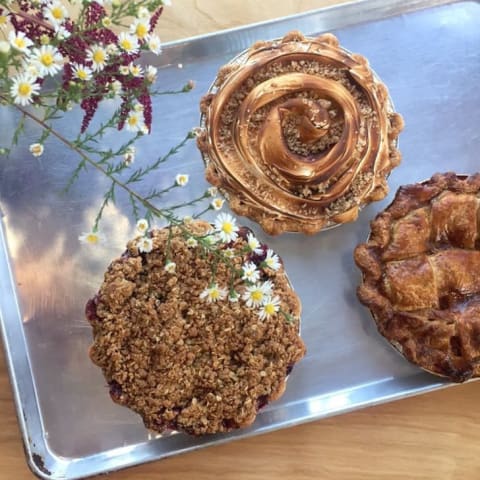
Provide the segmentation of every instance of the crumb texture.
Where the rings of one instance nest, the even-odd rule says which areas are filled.
[[[399,189],[392,204],[379,214],[371,224],[371,234],[367,242],[358,246],[355,251],[355,259],[363,274],[363,281],[358,290],[359,300],[370,308],[380,332],[409,360],[431,372],[460,382],[480,375],[480,174],[461,176],[451,173],[435,175],[424,183],[404,186]]]
[[[147,254],[138,252],[135,239],[128,243],[126,252],[109,266],[98,294],[87,305],[87,317],[93,327],[94,341],[90,351],[91,360],[101,368],[109,385],[112,399],[140,414],[147,428],[160,432],[170,429],[183,431],[195,435],[223,432],[250,425],[255,419],[259,409],[267,403],[280,397],[285,389],[286,377],[295,363],[303,357],[305,348],[299,334],[300,301],[292,290],[282,265],[277,271],[265,268],[262,280],[271,280],[275,293],[281,300],[281,308],[295,319],[289,322],[279,313],[261,320],[256,309],[246,307],[245,303],[228,301],[208,302],[199,296],[212,280],[212,254],[201,255],[200,247],[187,247],[185,233],[175,226],[170,237],[167,229],[152,230],[153,250]],[[245,253],[247,229],[241,229],[238,239],[227,246],[242,254],[231,260],[239,267],[249,254]],[[227,285],[230,279],[230,271],[222,262],[217,265],[216,282]],[[170,243],[170,259],[176,263],[176,273],[165,272],[166,242]],[[195,222],[189,228],[200,234],[211,227],[203,222]],[[240,292],[241,285],[235,285]]]

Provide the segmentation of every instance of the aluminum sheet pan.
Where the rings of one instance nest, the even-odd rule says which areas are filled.
[[[364,54],[387,85],[397,108],[405,117],[406,129],[399,139],[404,161],[390,176],[391,194],[386,200],[366,207],[354,223],[310,237],[290,235],[267,239],[257,226],[245,221],[284,258],[289,275],[304,304],[302,331],[309,352],[290,377],[286,394],[263,411],[251,428],[225,435],[196,438],[180,434],[156,438],[149,436],[137,415],[112,403],[100,371],[90,363],[87,354],[92,335],[83,315],[85,301],[94,293],[110,260],[120,254],[133,228],[126,199],[119,196],[119,206],[107,209],[103,226],[109,242],[95,249],[79,245],[77,236],[89,229],[107,183],[93,171],[82,175],[68,195],[60,193],[78,159],[52,139],[47,142],[45,154],[37,160],[28,153],[28,145],[38,137],[39,131],[33,125],[9,159],[0,161],[0,203],[3,215],[0,233],[0,317],[7,359],[29,462],[35,473],[44,478],[72,479],[105,472],[218,443],[249,436],[436,389],[448,384],[407,363],[378,335],[367,310],[356,301],[355,290],[361,276],[353,264],[352,249],[368,235],[369,220],[390,201],[398,185],[425,179],[435,172],[451,170],[464,173],[477,171],[480,146],[480,4],[476,2],[366,0],[289,18],[170,44],[160,58],[159,86],[170,90],[193,78],[198,86],[190,94],[159,97],[155,105],[154,134],[139,143],[137,165],[167,150],[199,122],[198,101],[223,63],[258,39],[276,38],[293,28],[312,34],[333,30],[347,49]],[[164,169],[150,178],[151,184],[167,185],[178,171],[191,173],[190,196],[205,189],[202,158],[192,143]],[[4,108],[0,110],[0,144],[6,143],[17,116]],[[74,110],[56,126],[67,135],[77,134],[82,112]],[[118,133],[104,137],[105,146],[118,141]],[[186,192],[179,188],[178,199]]]

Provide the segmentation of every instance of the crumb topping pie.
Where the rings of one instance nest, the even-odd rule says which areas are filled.
[[[245,260],[257,266],[264,294],[267,287],[271,290],[273,308],[263,314],[243,301],[225,300],[219,287],[214,295],[210,286],[210,301],[205,300],[205,288],[212,283],[212,259],[174,227],[171,234],[167,228],[150,232],[153,247],[149,253],[139,252],[138,239],[128,243],[126,252],[110,264],[98,294],[87,303],[86,316],[93,328],[94,341],[90,350],[91,360],[101,368],[108,383],[113,401],[130,408],[141,416],[147,428],[155,431],[176,430],[196,435],[223,432],[250,425],[261,408],[282,395],[286,387],[286,379],[293,367],[304,355],[305,347],[299,335],[300,300],[291,287],[281,262],[274,264],[268,262],[269,249],[261,243],[248,254],[248,229],[240,228],[238,238],[224,247],[238,253],[230,259],[239,269]],[[218,285],[229,285],[231,273],[224,263],[218,263],[215,274]],[[206,235],[210,228],[207,222],[195,221],[188,228],[197,235]],[[175,273],[165,266],[167,244],[176,267]],[[288,314],[288,320],[280,311]]]
[[[465,176],[448,173],[434,175],[431,179],[423,183],[404,186],[399,189],[392,204],[371,223],[371,234],[367,242],[358,246],[355,251],[355,260],[363,273],[363,281],[358,290],[359,299],[371,310],[379,330],[407,359],[431,372],[460,382],[480,375],[480,174]]]
[[[324,34],[317,37],[306,37],[298,32],[290,32],[281,40],[258,42],[220,70],[213,87],[202,100],[203,128],[198,138],[198,145],[206,161],[206,179],[225,193],[233,211],[257,221],[268,234],[278,234],[286,231],[312,234],[330,226],[355,220],[361,207],[370,202],[384,198],[388,190],[386,176],[401,162],[396,140],[403,127],[402,117],[395,112],[386,87],[370,68],[366,58],[343,49],[333,34]]]

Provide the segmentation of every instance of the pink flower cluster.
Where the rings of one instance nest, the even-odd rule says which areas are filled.
[[[103,6],[94,1],[88,4],[84,16],[84,21],[82,25],[77,24],[70,19],[66,19],[62,24],[62,35],[58,35],[58,29],[51,24],[37,1],[19,0],[19,12],[11,12],[8,16],[15,32],[22,33],[38,47],[47,43],[55,46],[64,58],[62,77],[62,88],[61,99],[77,98],[84,113],[81,128],[82,133],[87,129],[102,99],[118,94],[122,100],[118,125],[119,130],[123,128],[128,117],[135,107],[142,106],[144,128],[150,132],[152,123],[152,104],[149,89],[151,81],[139,66],[136,71],[132,71],[132,65],[140,57],[142,49],[148,49],[146,37],[138,39],[138,48],[133,51],[127,51],[119,47],[119,36],[106,26],[103,20],[108,18],[107,12]],[[91,70],[91,80],[81,82],[75,76],[75,68],[78,64]],[[105,54],[105,61],[100,68],[96,67],[92,58],[93,48],[100,48]],[[164,8],[160,7],[148,18],[150,35],[153,31]],[[40,77],[35,80],[40,86],[44,80]]]

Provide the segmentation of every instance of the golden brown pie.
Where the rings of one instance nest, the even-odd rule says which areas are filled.
[[[223,432],[251,425],[260,409],[283,394],[287,377],[295,364],[304,356],[305,348],[299,334],[300,300],[291,288],[281,261],[271,268],[266,260],[272,251],[262,244],[251,251],[247,248],[249,230],[241,228],[235,241],[224,247],[230,249],[231,260],[238,269],[246,261],[257,265],[263,287],[269,286],[273,298],[278,297],[280,310],[264,315],[256,308],[249,308],[242,298],[235,302],[225,299],[206,301],[203,294],[212,281],[212,253],[206,253],[175,226],[171,236],[168,229],[151,231],[152,249],[147,253],[139,251],[138,239],[129,242],[125,253],[110,264],[98,293],[86,306],[86,316],[93,328],[94,341],[90,351],[91,360],[101,368],[109,385],[111,398],[117,403],[128,407],[139,414],[148,428],[155,431],[177,430],[196,435]],[[230,285],[231,271],[222,263],[217,263],[215,281],[221,287]],[[205,222],[197,221],[189,226],[190,231],[199,235],[206,235],[211,226]],[[174,273],[165,268],[167,243],[170,249],[170,259],[177,265]],[[241,294],[241,279],[236,279],[234,287]]]
[[[342,49],[333,34],[324,34],[315,38],[305,37],[300,32],[290,32],[281,40],[258,42],[221,69],[211,90],[202,100],[203,128],[197,141],[206,163],[206,179],[226,193],[233,211],[256,220],[268,234],[278,234],[287,231],[313,233],[327,227],[355,220],[361,207],[370,202],[384,198],[388,190],[386,176],[401,162],[396,140],[403,127],[402,117],[394,111],[387,89],[371,69],[366,58]]]
[[[358,246],[355,251],[355,260],[363,273],[363,282],[358,290],[359,300],[371,310],[379,330],[407,359],[431,372],[459,382],[480,375],[480,174],[461,176],[451,173],[435,175],[427,182],[400,187],[392,204],[376,217],[371,224],[371,234],[367,242]]]

